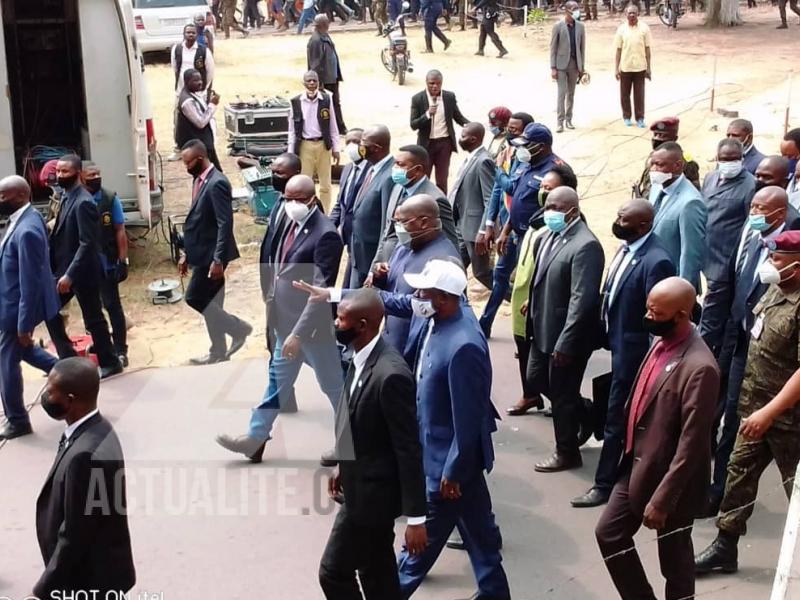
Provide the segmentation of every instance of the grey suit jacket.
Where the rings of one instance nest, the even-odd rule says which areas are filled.
[[[450,191],[449,198],[453,207],[459,232],[464,242],[474,242],[483,223],[483,215],[489,203],[494,183],[496,167],[494,162],[485,148],[481,147],[470,158]]]
[[[571,55],[569,31],[566,22],[562,19],[553,26],[550,44],[550,59],[551,69],[564,70],[568,68]],[[579,72],[584,72],[585,46],[586,39],[584,23],[577,21],[575,23],[576,49],[576,60]]]
[[[726,281],[729,276],[729,266],[731,253],[737,248],[741,237],[742,228],[747,220],[752,199],[755,192],[755,178],[744,169],[737,177],[720,183],[720,173],[716,170],[708,174],[703,182],[702,193],[707,207],[706,244],[706,253],[703,271],[706,278],[713,281]]]
[[[391,172],[394,161],[390,156],[374,175],[368,186],[357,195],[353,209],[352,226],[352,233],[350,243],[350,250],[354,268],[365,277],[370,269],[384,231],[386,218],[385,211],[389,203],[390,197],[395,185],[391,178]]]
[[[558,236],[554,246],[545,257],[540,257],[542,247],[553,234],[547,233],[540,236],[535,241],[533,251],[536,262],[531,283],[528,315],[530,319],[533,345],[542,353],[551,354],[556,351],[572,356],[581,356],[591,352],[596,346],[600,329],[600,288],[604,264],[604,254],[601,244],[582,219]]]
[[[393,219],[395,210],[402,202],[400,197],[404,187],[396,184],[393,189],[386,207],[382,212],[385,217],[383,234],[372,265],[388,261],[398,242]],[[426,177],[425,179],[414,192],[414,195],[426,194],[435,198],[439,208],[442,231],[457,249],[461,247],[461,237],[458,232],[454,221],[452,208],[448,200],[437,186]]]

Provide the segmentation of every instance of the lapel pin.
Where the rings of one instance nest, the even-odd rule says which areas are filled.
[[[665,370],[666,370],[667,373],[671,372],[676,365],[676,363],[671,363],[667,365]]]
[[[632,259],[631,263],[632,265],[636,265],[638,261],[634,258],[635,259]]]
[[[308,229],[304,229],[303,232],[303,233],[307,234],[308,233]]]

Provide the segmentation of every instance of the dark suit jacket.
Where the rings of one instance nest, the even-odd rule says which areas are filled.
[[[48,258],[49,254],[48,237],[46,227],[41,216],[32,206],[28,205],[0,250],[0,330],[8,332],[32,332],[38,324],[55,316],[61,308]]]
[[[369,272],[377,251],[384,229],[386,218],[385,211],[389,203],[390,197],[395,185],[391,177],[391,172],[394,161],[390,156],[374,175],[367,188],[363,190],[361,196],[356,198],[353,209],[352,232],[349,250],[352,257],[353,266],[365,277]]]
[[[307,58],[308,70],[312,70],[316,72],[319,78],[319,82],[322,84],[336,83],[343,80],[341,72],[340,63],[335,47],[329,35],[324,37],[315,31],[311,36],[307,45]],[[331,56],[335,57],[336,66],[335,71],[329,68],[329,59]]]
[[[454,211],[459,232],[464,242],[474,242],[477,237],[478,231],[482,229],[484,224],[483,216],[488,207],[493,188],[496,169],[495,163],[485,149],[481,147],[468,161],[460,176],[453,185],[449,195]]]
[[[89,192],[79,184],[62,199],[50,243],[51,268],[56,279],[66,274],[77,285],[98,285],[102,276],[99,241],[100,231],[99,214],[97,206]]]
[[[560,235],[561,239],[543,262],[538,259],[539,249],[550,233],[540,236],[535,241],[533,251],[537,261],[531,282],[529,301],[529,314],[533,343],[540,352],[548,354],[558,351],[567,355],[577,356],[590,352],[596,345],[599,332],[600,288],[604,263],[604,253],[598,240],[582,220],[578,220],[574,225]]]
[[[388,262],[397,244],[398,239],[395,231],[393,218],[396,208],[402,203],[401,196],[404,187],[395,184],[389,197],[388,204],[382,211],[385,218],[382,235],[373,263]],[[425,194],[429,195],[436,199],[439,209],[439,216],[443,232],[457,249],[461,247],[461,237],[456,227],[451,204],[441,191],[427,176],[414,192],[414,195]]]
[[[356,179],[348,188],[346,184],[352,173],[356,165],[353,163],[348,163],[343,168],[340,178],[340,182],[339,193],[335,205],[330,214],[330,218],[336,228],[341,228],[341,236],[346,247],[349,246],[353,230],[353,215],[354,203],[369,167],[369,165],[364,165],[358,174]]]
[[[298,280],[305,281],[315,286],[334,287],[344,245],[332,221],[316,207],[297,233],[284,261],[280,258],[282,240],[291,224],[285,214],[280,219],[275,232],[280,232],[280,236],[274,236],[267,247],[271,253],[261,262],[262,290],[267,306],[267,327],[285,337],[291,333],[306,341],[319,335],[333,337],[333,322],[330,304],[308,303],[308,294],[293,287],[292,282]]]
[[[214,167],[198,192],[197,198],[193,203],[187,216],[184,227],[184,246],[188,262],[192,267],[205,267],[214,262],[226,264],[240,256],[233,233],[232,191],[228,179]]]
[[[412,97],[411,107],[410,124],[412,130],[417,131],[417,144],[428,149],[430,138],[432,121],[427,114],[429,107],[427,92],[423,90]],[[460,112],[454,92],[442,90],[440,103],[444,105],[445,117],[449,137],[454,153],[457,149],[453,120],[462,127],[470,121]]]
[[[725,181],[720,185],[720,171],[711,171],[704,180],[701,192],[706,203],[707,213],[706,236],[706,251],[703,272],[707,279],[715,281],[724,280],[728,275],[728,265],[731,249],[735,247],[739,241],[742,229],[748,217],[751,201],[755,192],[755,178],[744,169],[737,177]]]
[[[674,356],[655,380],[640,412],[640,417],[634,427],[633,456],[629,486],[629,500],[635,514],[642,514],[648,502],[676,519],[691,519],[705,502],[710,474],[710,439],[718,395],[720,375],[715,358],[698,334],[694,330],[687,340],[679,346]],[[626,407],[626,424],[630,409],[630,398]]]
[[[744,168],[754,176],[755,172],[760,163],[766,156],[753,146],[751,146],[750,150],[744,155],[743,160]]]
[[[612,370],[615,376],[627,381],[632,381],[650,345],[650,337],[643,327],[642,320],[645,315],[647,296],[654,285],[665,278],[675,275],[676,269],[669,255],[655,235],[651,234],[642,246],[638,248],[620,277],[615,293],[607,308],[607,347],[612,353]],[[602,288],[606,290],[607,281]]]
[[[126,591],[132,588],[136,579],[125,507],[124,460],[119,441],[110,423],[98,413],[78,427],[63,450],[58,453],[37,501],[36,510],[36,526],[39,545],[46,568],[32,590],[38,598],[51,598],[51,592],[58,590],[60,594],[95,589],[100,591],[99,598],[107,591]]]
[[[347,403],[341,401],[337,407],[336,424],[337,454],[342,457],[341,446],[351,440],[356,460],[340,460],[340,472],[345,502],[349,515],[362,524],[404,516],[424,516],[427,510],[421,446],[417,421],[415,386],[414,377],[401,355],[380,337],[368,358]],[[347,411],[349,416],[342,415],[340,411]],[[349,433],[353,437],[345,439]]]

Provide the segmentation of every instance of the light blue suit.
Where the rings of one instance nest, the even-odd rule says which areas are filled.
[[[678,275],[691,283],[700,292],[700,273],[705,262],[707,209],[701,194],[685,176],[681,175],[678,180],[665,189],[655,183],[651,188],[649,200],[657,209],[653,229],[678,269]],[[668,192],[658,208],[658,200],[662,190]]]
[[[429,545],[421,555],[412,556],[404,549],[399,559],[400,582],[403,598],[408,598],[418,587],[436,560],[456,524],[462,534],[482,597],[503,600],[510,597],[507,579],[501,563],[499,530],[496,526],[489,493],[484,476],[493,467],[494,453],[491,436],[496,429],[497,413],[490,399],[492,371],[487,342],[470,307],[463,302],[460,311],[448,319],[435,319],[429,340],[423,351],[429,320],[413,317],[406,353],[417,376],[417,403],[428,499],[427,531]],[[461,496],[458,500],[442,498],[439,489],[443,478],[460,484]]]

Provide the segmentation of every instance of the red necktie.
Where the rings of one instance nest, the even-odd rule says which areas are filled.
[[[293,243],[296,235],[297,224],[292,224],[287,232],[286,236],[283,243],[282,250],[282,255],[281,262],[285,263],[287,254]]]
[[[193,204],[196,200],[199,192],[199,190],[202,184],[202,179],[199,177],[195,179],[193,187],[192,198],[192,202]]]
[[[354,206],[358,205],[358,204],[369,186],[372,180],[374,174],[373,172],[373,168],[370,168],[366,178],[362,184],[356,197],[354,204]]]

